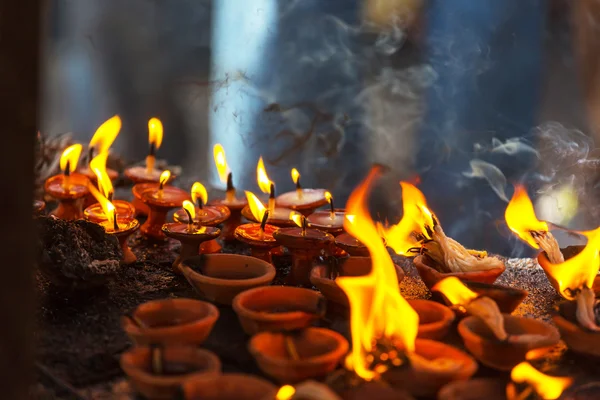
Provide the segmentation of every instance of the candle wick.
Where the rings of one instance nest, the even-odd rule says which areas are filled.
[[[301,221],[302,227],[302,236],[306,236],[307,220],[308,219],[304,216],[302,216],[302,223]]]
[[[70,176],[71,171],[70,165],[70,161],[68,160],[67,162],[64,170],[63,173],[66,177]]]
[[[264,233],[265,227],[267,223],[267,221],[269,217],[269,212],[268,210],[264,213],[260,226],[260,230],[263,234]]]
[[[227,192],[234,191],[235,191],[235,187],[234,187],[232,178],[232,174],[230,171],[227,176]]]
[[[335,209],[333,199],[334,198],[330,198],[329,202],[330,206],[330,217],[332,220],[335,219]]]
[[[199,210],[202,210],[203,208],[203,203],[201,198],[198,198],[197,201]]]
[[[120,230],[119,229],[117,217],[117,213],[116,210],[117,209],[113,210],[113,229],[116,231]]]
[[[273,213],[275,209],[275,187],[274,183],[271,183],[270,186],[269,206],[269,208],[268,206],[270,212]]]
[[[88,164],[93,159],[94,155],[95,148],[94,146],[90,146],[88,150]]]
[[[155,156],[156,148],[155,143],[153,142],[150,143],[149,151],[148,155],[153,157]]]
[[[194,227],[193,226],[194,222],[191,213],[185,207],[184,210],[186,213],[188,217],[188,227],[187,225],[188,232],[192,232],[194,231]]]

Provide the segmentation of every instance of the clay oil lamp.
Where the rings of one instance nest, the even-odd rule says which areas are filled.
[[[310,286],[310,274],[315,258],[319,256],[322,251],[330,246],[334,240],[333,236],[325,232],[311,228],[307,228],[307,219],[301,214],[295,213],[290,217],[299,227],[281,228],[274,232],[273,236],[281,246],[288,248],[292,256],[292,267],[287,279],[289,283],[294,285],[298,284]]]
[[[236,295],[246,290],[256,287],[269,285],[275,277],[276,272],[274,267],[269,263],[255,257],[233,254],[215,254],[211,255],[190,257],[181,264],[182,272],[190,284],[207,300],[226,305],[230,305]]]
[[[58,200],[59,205],[51,214],[59,218],[67,220],[75,220],[83,217],[82,202],[84,197],[89,193],[88,186],[89,179],[84,175],[75,172],[82,148],[82,144],[74,144],[64,150],[60,159],[60,167],[63,173],[48,178],[45,183],[45,190],[46,194]]]
[[[277,392],[277,387],[270,382],[252,375],[230,373],[214,377],[200,374],[189,378],[183,385],[183,398],[187,400],[270,400],[274,399]]]
[[[234,299],[232,305],[245,332],[250,335],[265,331],[290,331],[307,327],[325,314],[325,298],[314,290],[287,286],[266,286],[251,289],[240,293]]]
[[[242,209],[248,204],[246,197],[237,197],[236,190],[234,186],[232,173],[229,169],[226,159],[224,148],[219,144],[215,144],[213,151],[214,160],[218,173],[219,177],[222,183],[226,183],[226,193],[225,198],[211,201],[211,205],[218,206],[226,206],[230,211],[230,216],[223,224],[221,238],[226,241],[231,241],[235,240],[235,229],[242,224]]]
[[[167,223],[162,226],[162,231],[167,237],[175,239],[181,243],[180,253],[172,265],[173,271],[179,274],[182,274],[181,263],[187,259],[199,254],[200,245],[205,242],[213,240],[219,236],[220,232],[218,228],[197,225],[193,222],[195,218],[195,206],[190,200],[183,200],[183,208],[188,215],[187,223],[176,222],[174,223]]]
[[[506,393],[506,385],[505,380],[489,378],[478,378],[462,381],[454,381],[443,387],[439,392],[437,398],[439,400],[478,400],[482,399],[491,400],[507,400]]]
[[[121,322],[125,332],[135,344],[140,346],[158,344],[167,346],[181,344],[200,345],[206,340],[219,316],[219,310],[213,305],[204,301],[182,298],[165,299],[149,301],[140,305],[129,315],[123,316]]]
[[[252,256],[263,260],[267,262],[271,263],[271,250],[277,246],[277,242],[273,236],[273,234],[278,228],[272,225],[267,224],[269,214],[267,210],[257,197],[252,193],[246,190],[246,195],[248,200],[248,204],[256,220],[260,220],[262,223],[250,223],[241,225],[236,228],[235,233],[236,239],[250,246]]]
[[[167,237],[162,230],[162,227],[166,221],[167,213],[172,209],[179,207],[184,201],[190,199],[189,194],[183,190],[172,186],[165,186],[170,177],[170,170],[165,170],[161,175],[160,184],[156,187],[150,187],[143,191],[141,197],[142,202],[147,205],[150,210],[147,220],[141,227],[142,234],[148,239],[158,241],[164,241]]]
[[[176,345],[167,347],[154,346],[150,347],[134,347],[121,355],[120,363],[121,367],[129,379],[134,389],[148,399],[174,399],[180,391],[181,385],[193,376],[201,376],[215,378],[221,374],[221,364],[219,358],[212,352],[191,346]]]
[[[335,209],[333,197],[329,192],[325,192],[325,197],[328,201],[330,206],[329,210],[317,211],[306,217],[310,226],[336,236],[342,233],[344,230],[343,226],[345,217],[345,210],[341,209]]]
[[[33,215],[42,215],[44,212],[46,204],[45,203],[43,200],[35,199],[33,202]]]
[[[442,386],[456,380],[467,380],[477,371],[477,363],[466,353],[446,344],[427,339],[417,339],[419,324],[419,315],[401,295],[398,286],[393,262],[384,244],[380,239],[378,229],[368,211],[368,190],[382,172],[381,167],[374,167],[365,180],[354,191],[349,198],[346,209],[348,213],[356,216],[354,223],[345,223],[345,229],[364,243],[370,250],[372,261],[371,271],[366,275],[354,277],[338,277],[337,282],[348,297],[350,305],[350,322],[352,342],[352,350],[346,359],[346,367],[364,380],[382,379],[393,387],[405,389],[415,396],[434,396]]]
[[[372,261],[370,257],[351,257],[343,259],[338,259],[334,257],[324,257],[322,262],[316,263],[311,272],[310,281],[329,301],[346,308],[349,308],[348,298],[342,289],[338,286],[336,282],[339,277],[348,276],[360,276],[367,275],[371,270]],[[396,278],[399,284],[404,279],[405,275],[404,271],[398,265],[394,264]]]
[[[216,227],[225,221],[230,217],[230,211],[228,207],[221,205],[206,205],[208,200],[208,194],[206,188],[200,182],[196,182],[192,185],[191,192],[192,203],[196,205],[194,215],[193,223],[200,226]],[[215,238],[211,240],[202,242],[200,249],[200,254],[208,254],[220,252],[222,247]],[[182,223],[190,223],[188,213],[185,209],[181,208],[174,213],[174,221]]]
[[[509,400],[517,400],[530,398],[532,394],[541,399],[546,400],[554,400],[560,398],[564,391],[572,385],[573,379],[566,377],[556,377],[547,375],[539,371],[527,362],[522,362],[514,367],[511,372],[511,381],[506,388],[506,398]]]
[[[281,207],[288,208],[299,212],[305,216],[309,216],[318,208],[326,204],[327,205],[326,190],[322,189],[303,189],[300,182],[300,174],[295,167],[291,171],[292,180],[296,186],[296,191],[287,192],[280,195],[276,198],[276,204]]]
[[[335,243],[337,247],[343,250],[352,257],[369,257],[370,254],[368,248],[361,242],[348,233],[343,233],[335,237]]]
[[[474,282],[464,281],[464,283],[467,287],[478,295],[487,297],[493,300],[498,306],[499,310],[503,313],[510,314],[517,308],[528,295],[528,291],[522,289],[496,284],[489,284],[478,282]],[[452,303],[447,302],[448,306]]]
[[[477,294],[469,289],[457,277],[449,277],[437,283],[432,290],[441,292],[455,307],[463,308],[466,313],[471,315],[459,323],[458,329],[466,348],[482,363],[493,368],[501,370],[509,370],[519,363],[525,360],[528,353],[533,350],[539,356],[543,355],[559,342],[560,336],[554,326],[538,320],[513,316],[501,313],[496,303],[491,299]]]
[[[248,346],[250,352],[263,372],[282,383],[294,383],[303,381],[307,379],[324,377],[335,369],[341,360],[346,354],[349,346],[347,340],[340,334],[329,329],[310,327],[293,333],[271,332],[261,332],[251,338]]]

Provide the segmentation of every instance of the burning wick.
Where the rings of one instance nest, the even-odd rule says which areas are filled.
[[[302,236],[306,236],[307,220],[305,216],[301,214],[296,212],[291,212],[289,218],[292,220],[300,227],[301,227],[302,231],[301,232]]]
[[[70,177],[71,173],[75,171],[82,149],[82,144],[75,144],[66,148],[63,152],[60,159],[60,167],[63,173],[64,178],[62,183],[63,189],[68,191],[70,188]]]
[[[161,173],[159,182],[159,186],[157,196],[158,198],[162,198],[164,185],[167,183],[171,176],[170,170],[166,170]]]
[[[291,175],[292,179],[296,186],[296,191],[298,199],[302,199],[303,197],[303,192],[302,187],[300,181],[300,176],[301,176],[299,172],[295,167],[291,171]]]
[[[235,200],[236,190],[233,184],[232,175],[230,171],[227,175],[227,182],[226,197],[226,201],[228,202],[232,202]]]
[[[269,179],[265,169],[264,162],[262,157],[260,157],[257,166],[257,182],[260,189],[263,193],[269,193],[269,198],[268,209],[273,216],[275,208],[275,186],[273,182]]]
[[[197,203],[199,211],[203,209],[203,205],[208,202],[208,194],[206,189],[200,182],[196,182],[192,185],[191,192],[191,196],[193,203]]]
[[[324,195],[326,199],[329,203],[330,207],[330,219],[333,220],[335,219],[335,209],[333,199],[333,197],[330,192],[326,191]]]
[[[90,163],[96,154],[101,154],[107,152],[118,135],[121,128],[121,120],[119,116],[115,115],[99,126],[89,142],[88,147],[87,161]]]
[[[119,229],[117,217],[117,214],[116,207],[113,211],[113,227],[114,231],[118,231]],[[110,202],[110,199],[109,200]]]
[[[528,398],[529,394],[534,390],[543,400],[551,400],[558,399],[561,395],[573,382],[572,378],[564,377],[555,377],[547,375],[539,371],[527,362],[522,362],[514,367],[511,372],[511,378],[514,383],[527,383],[528,387],[521,393],[517,393],[517,389],[513,385],[509,385],[507,392],[508,397],[514,399],[523,399]]]
[[[275,209],[275,187],[274,183],[271,183],[270,186],[270,193],[269,197],[268,208],[271,213],[273,213]]]
[[[226,159],[225,150],[221,144],[215,144],[213,151],[213,155],[220,181],[227,183],[226,196],[226,201],[229,203],[234,202],[236,193],[232,178],[232,174],[229,170]]]
[[[191,201],[187,200],[184,200],[182,204],[183,208],[188,216],[188,220],[187,229],[190,233],[195,231],[194,226],[195,213],[195,209],[194,205]]]
[[[146,158],[146,172],[149,176],[154,169],[155,165],[155,154],[157,149],[161,146],[163,135],[163,126],[161,122],[158,118],[152,118],[148,121],[149,137],[149,152]]]
[[[261,238],[263,234],[264,235],[265,226],[266,226],[268,218],[269,218],[269,212],[268,210],[264,212],[264,213],[260,226]]]

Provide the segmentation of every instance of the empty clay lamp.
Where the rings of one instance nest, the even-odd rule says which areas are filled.
[[[263,260],[267,262],[271,263],[271,250],[277,246],[277,242],[273,236],[273,234],[278,228],[272,225],[267,224],[269,213],[261,202],[253,193],[246,191],[249,206],[252,212],[261,223],[251,223],[238,226],[235,231],[235,235],[236,239],[250,246],[252,256]]]
[[[167,223],[162,226],[162,231],[167,237],[175,239],[181,243],[181,248],[180,253],[172,265],[173,271],[180,274],[182,272],[180,264],[188,258],[198,255],[200,246],[202,243],[216,239],[221,231],[217,228],[205,226],[200,226],[193,223],[195,216],[195,207],[193,203],[188,200],[183,200],[183,208],[188,215],[188,223],[182,223],[178,222],[172,223]]]
[[[226,206],[230,211],[230,217],[226,219],[222,226],[222,231],[221,238],[226,241],[231,241],[235,240],[235,229],[242,224],[242,209],[248,204],[246,197],[238,198],[236,195],[236,189],[233,183],[233,177],[232,173],[229,169],[226,159],[224,148],[219,144],[215,144],[213,151],[214,160],[218,173],[219,177],[222,183],[226,183],[226,193],[225,198],[211,201],[211,205],[216,206]]]
[[[307,379],[324,377],[335,369],[341,360],[346,354],[349,346],[347,341],[342,335],[329,329],[310,327],[296,332],[261,332],[252,337],[248,345],[249,350],[261,370],[266,374],[282,383],[294,383],[303,381]]]
[[[499,310],[503,313],[510,314],[518,307],[527,296],[528,292],[522,289],[496,284],[491,284],[476,282],[462,281],[465,285],[479,296],[487,297],[493,300],[498,306]],[[447,301],[448,306],[452,304]]]
[[[273,400],[277,392],[277,387],[267,380],[250,375],[229,373],[220,375],[215,377],[200,375],[193,376],[184,383],[183,388],[183,397],[187,400]]]
[[[232,254],[213,254],[211,255],[191,257],[184,261],[180,266],[183,274],[191,285],[207,300],[226,305],[230,305],[236,295],[246,290],[256,287],[269,285],[275,277],[276,272],[274,267],[269,263],[254,257]]]
[[[191,191],[192,204],[196,204],[193,223],[200,226],[216,227],[225,221],[230,217],[230,211],[226,206],[218,205],[207,206],[208,196],[206,188],[199,182],[195,182],[192,186]],[[202,242],[200,249],[200,254],[209,254],[221,251],[221,246],[215,238],[211,240]],[[174,213],[174,221],[186,224],[190,222],[188,213],[185,209],[181,208]]]
[[[511,381],[506,388],[506,398],[509,400],[528,399],[533,395],[540,399],[549,400],[554,400],[560,398],[564,391],[572,385],[573,379],[566,377],[556,377],[547,375],[536,369],[527,362],[522,362],[514,367],[511,372]]]
[[[75,172],[82,148],[81,144],[74,144],[64,150],[60,159],[60,167],[63,173],[48,178],[45,183],[45,193],[58,200],[59,205],[51,214],[59,218],[67,220],[75,220],[83,217],[82,203],[84,198],[89,192],[88,187],[89,179],[84,175]]]
[[[320,255],[323,250],[332,244],[334,240],[333,236],[325,232],[311,228],[307,228],[307,220],[302,214],[296,213],[290,217],[297,223],[298,227],[281,228],[274,232],[273,236],[281,246],[288,248],[292,256],[292,268],[286,280],[291,284],[310,285],[310,274],[313,264],[313,260]]]
[[[142,192],[141,201],[149,207],[150,211],[148,218],[141,228],[141,232],[146,238],[157,241],[161,241],[165,240],[166,236],[162,230],[162,227],[166,221],[167,214],[170,210],[178,207],[186,200],[190,199],[189,194],[184,190],[171,186],[165,186],[170,176],[170,171],[166,170],[161,174],[161,179],[158,187],[151,187]]]
[[[290,331],[306,327],[323,316],[325,312],[325,298],[314,290],[284,286],[265,286],[251,289],[240,293],[234,299],[232,305],[245,332],[250,335],[265,331]]]
[[[439,340],[447,335],[455,319],[455,316],[452,310],[445,306],[436,302],[428,300],[414,299],[416,300],[408,300],[409,305],[416,311],[419,317],[419,324],[417,337],[424,339]]]
[[[292,179],[296,187],[295,191],[287,192],[278,196],[275,201],[278,206],[294,210],[306,216],[310,215],[318,208],[328,203],[327,202],[326,193],[329,193],[324,189],[303,189],[300,182],[300,174],[296,168],[292,168],[291,173]]]
[[[42,215],[45,209],[46,203],[42,200],[35,199],[33,202],[33,214],[36,215]]]
[[[343,233],[335,237],[335,242],[336,246],[343,250],[351,256],[362,257],[369,257],[369,251],[367,247],[361,242],[348,233]]]
[[[166,347],[155,346],[149,347],[135,347],[123,353],[120,360],[121,367],[129,379],[134,389],[148,399],[174,399],[179,392],[182,384],[193,376],[202,376],[214,378],[221,374],[221,364],[219,358],[212,352],[192,346],[175,345]]]
[[[144,303],[137,307],[133,313],[127,316],[123,316],[121,321],[124,330],[134,343],[139,346],[156,344],[167,345],[187,344],[200,345],[206,340],[219,316],[219,311],[215,306],[209,303],[197,300],[182,298],[155,300]]]

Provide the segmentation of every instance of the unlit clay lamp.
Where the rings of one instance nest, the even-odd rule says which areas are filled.
[[[47,179],[45,183],[45,192],[50,196],[57,199],[59,203],[58,207],[50,213],[59,218],[67,220],[75,220],[83,217],[82,203],[83,199],[89,192],[88,187],[89,179],[84,175],[75,172],[82,148],[81,144],[75,144],[64,150],[60,160],[60,167],[63,172]]]
[[[326,193],[329,193],[324,189],[303,189],[300,182],[300,174],[296,168],[293,168],[291,172],[292,179],[296,186],[296,190],[294,191],[284,193],[276,197],[276,204],[281,207],[294,210],[306,216],[310,215],[318,208],[328,203],[327,202]]]
[[[272,225],[267,224],[269,213],[260,201],[253,193],[246,191],[248,202],[253,214],[256,214],[256,219],[260,218],[261,223],[251,223],[238,226],[235,231],[235,235],[236,239],[250,246],[252,256],[263,260],[272,264],[271,254],[271,250],[277,246],[277,242],[273,236],[273,234],[278,228]]]
[[[496,303],[490,298],[479,296],[468,288],[456,277],[449,277],[437,283],[432,290],[441,292],[455,307],[463,307],[470,316],[462,320],[457,327],[467,349],[480,361],[487,366],[501,370],[509,370],[519,363],[525,360],[527,355],[531,350],[535,350],[536,356],[541,356],[551,350],[560,340],[560,336],[555,327],[542,321],[533,319],[513,316],[501,313]]]
[[[252,337],[248,345],[249,350],[261,370],[266,374],[282,383],[297,383],[307,379],[323,377],[334,370],[342,358],[348,351],[349,345],[346,339],[338,333],[328,329],[309,327],[296,332],[261,332]]]
[[[270,382],[252,375],[230,373],[216,376],[217,377],[200,375],[190,377],[183,385],[183,398],[186,400],[251,400],[274,399],[277,392],[277,387]]]
[[[192,222],[184,223],[176,222],[174,223],[167,223],[162,226],[162,232],[168,237],[172,238],[181,242],[181,248],[180,253],[172,265],[173,271],[180,274],[182,273],[180,265],[186,259],[199,254],[200,245],[204,242],[213,240],[219,236],[220,232],[218,228],[197,225]],[[194,221],[195,208],[194,204],[188,200],[183,200],[183,208],[188,215],[188,221]]]
[[[369,251],[367,247],[361,242],[348,233],[343,233],[335,237],[335,245],[343,250],[351,256],[364,257],[369,257]]]
[[[297,213],[291,217],[300,227],[281,228],[274,232],[273,236],[280,245],[289,249],[292,256],[292,268],[286,280],[291,284],[310,285],[310,274],[313,264],[313,260],[320,255],[323,250],[332,244],[334,240],[333,236],[327,233],[316,229],[308,228],[306,218],[301,214]]]
[[[208,198],[208,194],[206,188],[200,182],[196,182],[192,185],[191,192],[192,203],[197,205],[194,216],[193,223],[200,226],[216,227],[225,221],[230,217],[230,211],[226,206],[220,205],[206,205]],[[208,254],[220,252],[222,247],[215,238],[211,240],[202,242],[199,250],[201,254]],[[182,223],[190,223],[188,213],[185,209],[181,208],[174,213],[174,221]]]
[[[234,299],[232,305],[245,332],[250,335],[265,331],[290,331],[306,327],[324,315],[326,306],[325,298],[314,290],[287,286],[265,286],[251,289],[240,293]]]
[[[166,221],[167,213],[172,209],[179,207],[184,201],[190,199],[189,194],[184,190],[171,186],[165,186],[170,176],[170,172],[166,169],[161,175],[161,180],[158,187],[151,187],[142,192],[141,200],[149,207],[150,212],[146,221],[141,227],[141,231],[144,236],[149,239],[159,241],[165,240],[166,236],[162,231],[162,227]]]
[[[46,204],[45,203],[43,200],[37,200],[37,199],[33,201],[33,214],[36,215],[42,215],[45,209]]]
[[[120,363],[121,367],[129,379],[134,389],[148,399],[171,399],[176,397],[184,383],[193,376],[204,376],[210,378],[215,378],[221,374],[221,364],[219,358],[210,351],[191,346],[176,345],[167,347],[156,346],[146,347],[134,347],[121,355]]]
[[[219,316],[219,311],[215,306],[207,302],[183,298],[170,298],[172,299],[155,300],[144,303],[138,306],[133,313],[127,316],[123,316],[121,320],[124,331],[136,345],[149,345],[153,344],[172,345],[183,344],[200,345],[206,340]]]
[[[183,274],[191,285],[206,299],[210,301],[230,306],[235,296],[244,291],[256,287],[269,285],[275,277],[276,271],[273,265],[258,258],[235,254],[213,254],[209,255],[197,256],[186,259],[180,266]]]

